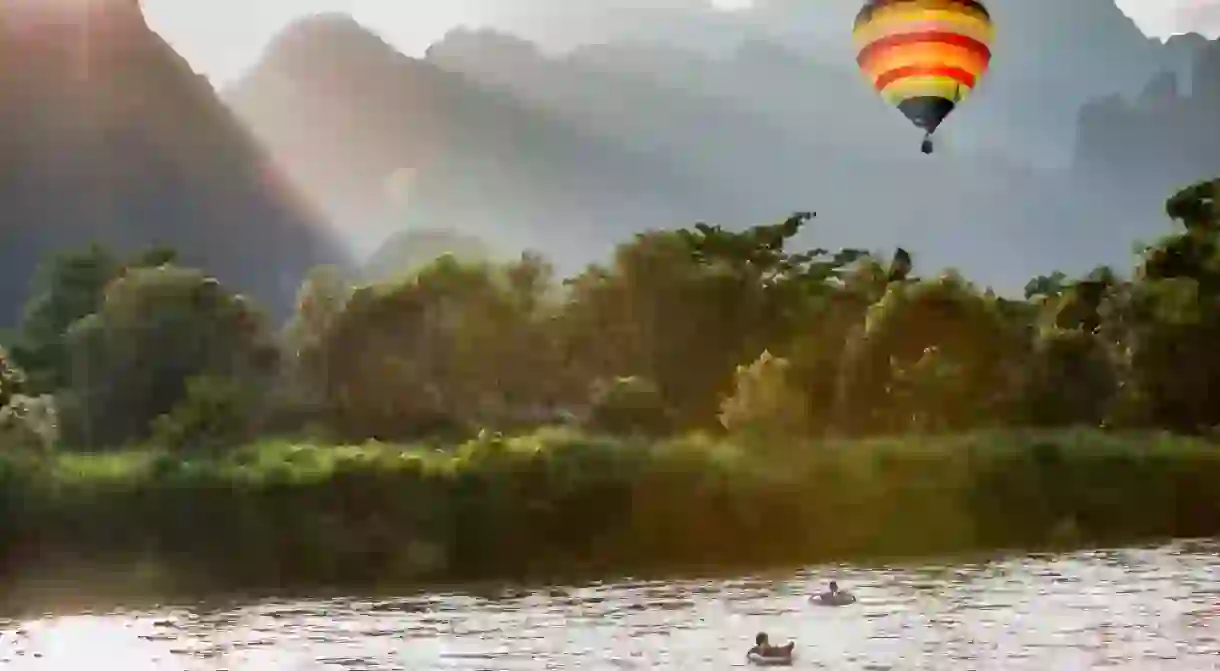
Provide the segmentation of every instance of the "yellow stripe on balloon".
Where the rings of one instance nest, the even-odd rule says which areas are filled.
[[[870,21],[853,32],[853,39],[857,47],[861,49],[875,41],[896,35],[923,32],[950,32],[967,36],[988,45],[994,40],[994,28],[992,24],[974,17],[952,12],[931,10],[922,13],[919,17],[900,20],[892,20]]]
[[[918,15],[931,11],[945,11],[959,16],[970,17],[987,23],[991,23],[989,15],[985,11],[981,11],[956,0],[896,0],[874,8],[868,12],[866,19],[863,11],[857,19],[856,28],[862,27],[862,25],[895,17],[918,18]]]
[[[971,89],[952,77],[922,75],[899,79],[891,83],[880,92],[883,98],[891,104],[896,105],[908,99],[920,97],[938,97],[959,102],[966,99]]]

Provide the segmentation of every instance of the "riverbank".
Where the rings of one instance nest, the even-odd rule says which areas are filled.
[[[146,583],[181,588],[335,585],[388,586],[424,582],[695,567],[751,566],[878,556],[916,556],[1003,548],[1126,542],[1152,538],[1220,535],[1220,446],[1197,438],[1084,431],[979,433],[804,445],[759,456],[746,447],[694,436],[657,443],[586,436],[561,429],[507,439],[483,438],[451,449],[373,444],[340,447],[270,442],[192,458],[135,450],[99,455],[60,454],[36,460],[9,455],[0,460],[0,534],[6,585],[27,584],[57,573],[82,575],[76,566],[128,567]]]

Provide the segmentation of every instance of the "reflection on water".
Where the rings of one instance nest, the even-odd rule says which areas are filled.
[[[901,669],[1215,669],[1220,651],[1220,560],[1212,543],[1182,542],[1165,547],[1016,558],[977,564],[880,568],[826,567],[774,579],[754,577],[722,581],[630,582],[473,595],[452,593],[383,600],[342,599],[50,618],[26,622],[0,622],[0,667],[62,671],[93,668],[201,670],[280,669],[290,670],[489,669],[720,669],[744,666],[743,654],[757,630],[798,641],[798,668],[882,670]],[[859,605],[837,609],[816,607],[805,600],[833,576],[856,591]]]

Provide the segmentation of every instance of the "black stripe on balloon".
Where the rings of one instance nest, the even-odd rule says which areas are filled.
[[[898,109],[916,126],[932,134],[950,113],[955,109],[956,105],[954,101],[937,96],[921,96],[907,99],[897,105]]]

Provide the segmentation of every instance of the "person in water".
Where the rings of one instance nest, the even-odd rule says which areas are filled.
[[[846,604],[855,602],[855,597],[846,591],[841,591],[836,581],[829,581],[828,590],[815,598],[826,604]]]
[[[786,657],[791,656],[796,642],[790,642],[784,646],[774,646],[770,644],[768,635],[764,632],[761,632],[756,635],[755,646],[748,651],[747,656],[756,655],[763,657]]]

